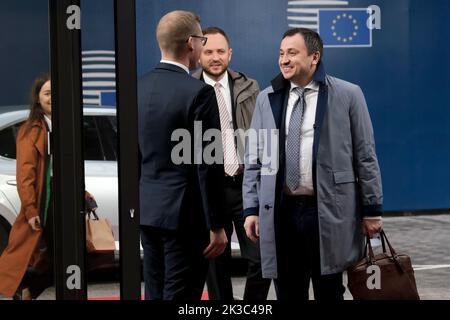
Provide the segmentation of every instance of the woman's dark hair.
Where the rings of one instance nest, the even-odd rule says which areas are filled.
[[[30,111],[29,116],[26,122],[26,133],[30,130],[34,122],[39,120],[44,121],[44,112],[40,104],[39,99],[39,94],[43,86],[46,82],[50,80],[50,76],[47,72],[39,76],[35,79],[31,90],[30,101]]]

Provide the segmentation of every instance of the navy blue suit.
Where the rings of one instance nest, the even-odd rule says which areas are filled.
[[[220,122],[218,106],[213,88],[191,77],[181,68],[172,64],[160,63],[152,71],[141,78],[139,82],[139,145],[142,158],[141,165],[140,190],[141,237],[144,250],[144,278],[146,286],[146,299],[195,300],[200,299],[209,263],[202,253],[209,243],[209,230],[224,227],[224,215],[221,200],[223,189],[223,164],[194,164],[194,122],[201,121],[202,129],[201,134],[210,129],[220,129]],[[181,137],[172,142],[172,134],[178,128],[190,133],[189,153],[183,155],[188,159],[187,163],[175,164],[172,158],[173,148],[180,143]],[[210,142],[202,142],[203,149]]]

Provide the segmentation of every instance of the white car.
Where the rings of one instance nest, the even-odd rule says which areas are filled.
[[[118,195],[117,172],[117,136],[116,113],[115,108],[85,107],[83,120],[85,140],[84,150],[85,156],[85,187],[96,199],[98,206],[97,212],[100,217],[108,218],[111,222],[116,240],[116,246],[118,250]],[[20,211],[20,200],[17,192],[16,181],[16,136],[19,128],[27,118],[29,113],[27,105],[17,107],[0,107],[0,254],[6,246],[10,229]]]
[[[115,108],[91,107],[85,107],[83,120],[85,143],[84,147],[85,159],[85,189],[94,195],[98,205],[97,214],[101,217],[109,219],[112,225],[116,242],[116,258],[119,250],[118,215],[117,151],[117,131],[116,112]],[[20,201],[16,186],[16,136],[19,128],[27,118],[29,113],[27,105],[15,107],[0,107],[0,255],[7,244],[10,229],[20,211]],[[240,256],[239,246],[235,235],[233,235],[232,250],[234,258]]]

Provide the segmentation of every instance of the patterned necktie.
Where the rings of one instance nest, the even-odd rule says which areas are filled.
[[[239,163],[236,151],[235,145],[234,132],[232,124],[232,120],[226,106],[225,100],[220,90],[221,84],[217,82],[214,87],[217,99],[219,109],[221,129],[224,157],[224,169],[226,174],[230,176],[234,176],[238,172],[239,168]]]
[[[305,106],[304,95],[304,88],[298,87],[293,89],[299,98],[294,105],[289,122],[289,129],[287,138],[286,153],[286,186],[293,192],[298,188],[300,181],[300,154],[301,132]]]

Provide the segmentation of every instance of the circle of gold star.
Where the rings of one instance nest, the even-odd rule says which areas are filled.
[[[356,37],[358,33],[357,32],[359,28],[357,21],[351,14],[343,13],[344,14],[339,14],[332,20],[332,24],[331,28],[333,37],[337,39],[337,41],[345,43],[353,41],[354,37]],[[351,35],[347,37],[338,36],[337,32],[336,31],[336,26],[337,22],[342,19],[347,19],[351,21],[353,25],[353,31]]]

